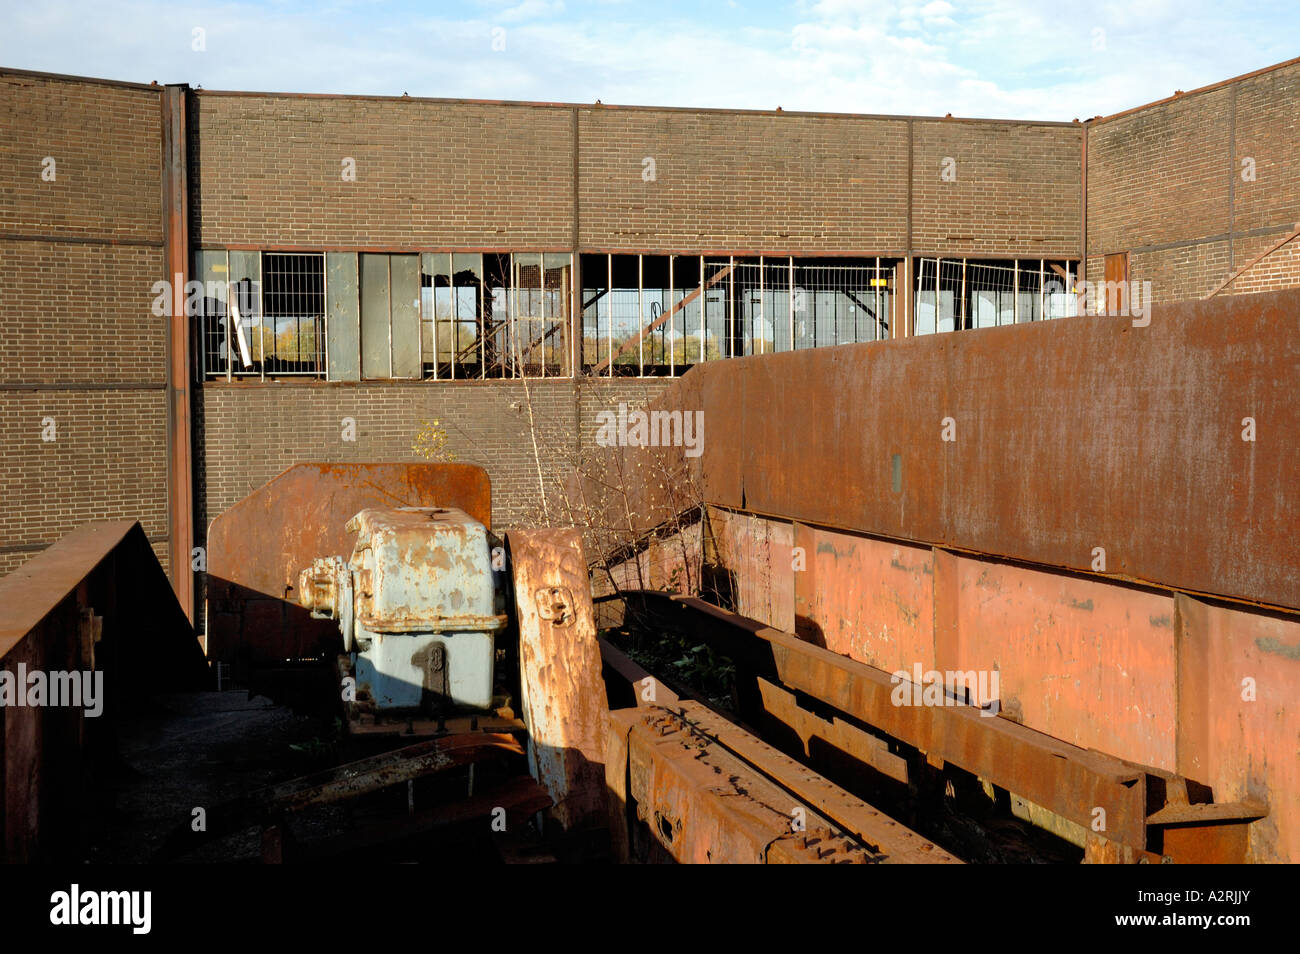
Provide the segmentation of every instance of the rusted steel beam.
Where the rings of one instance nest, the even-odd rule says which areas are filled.
[[[522,716],[529,729],[529,754],[538,778],[555,802],[550,815],[567,831],[605,824],[603,788],[604,728],[607,709],[587,568],[580,530],[511,530],[507,535],[518,625]]]
[[[806,757],[813,758],[823,746],[829,746],[886,776],[905,785],[909,779],[906,760],[889,752],[887,743],[882,739],[858,728],[839,718],[824,719],[812,712],[799,706],[795,695],[760,676],[757,680],[759,693],[765,715],[793,731],[800,740]]]
[[[623,753],[624,763],[607,767],[608,772],[625,780],[614,785],[613,800],[627,808],[674,860],[691,863],[954,863],[958,860],[700,705],[687,702],[669,708],[651,707],[615,711],[609,715],[610,753]]]
[[[1146,851],[1162,823],[1160,811],[1170,805],[1188,805],[1188,782],[1179,776],[1127,762],[1096,751],[1082,749],[966,704],[897,705],[892,697],[898,682],[889,674],[694,598],[641,591],[623,594],[629,606],[654,611],[654,617],[716,643],[724,653],[791,689],[801,691],[923,752],[934,765],[949,762],[1102,837],[1138,851]],[[1268,809],[1257,802],[1244,803],[1218,810],[1241,829]],[[1210,796],[1204,786],[1195,786],[1200,801]]]
[[[616,679],[625,686],[637,706],[670,705],[680,700],[679,695],[660,679],[654,676],[637,663],[632,658],[603,638],[598,638],[598,644],[603,664],[610,679]]]
[[[355,539],[344,527],[361,509],[440,506],[460,509],[488,527],[491,519],[490,481],[484,469],[473,465],[380,463],[362,464],[305,463],[293,466],[214,519],[207,537],[208,574],[207,587],[209,658],[229,663],[260,664],[327,655],[342,649],[335,621],[314,619],[297,602],[298,573],[320,555],[350,553]]]
[[[932,843],[773,747],[727,721],[701,704],[684,704],[676,710],[695,732],[717,742],[788,791],[805,800],[834,825],[862,842],[883,860],[898,863],[951,863],[957,860]]]
[[[412,779],[445,771],[493,756],[525,755],[523,747],[513,735],[493,733],[466,733],[431,740],[347,764],[316,774],[273,786],[252,797],[253,805],[273,814],[299,811],[309,806],[327,804],[360,795]]]

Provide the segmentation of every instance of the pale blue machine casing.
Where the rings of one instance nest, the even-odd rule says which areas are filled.
[[[358,701],[368,698],[377,711],[462,708],[487,709],[492,704],[495,633],[506,625],[506,616],[497,612],[498,596],[486,527],[459,510],[435,508],[363,509],[347,525],[358,537],[347,570],[355,597],[351,639],[343,619],[345,648],[353,651]]]

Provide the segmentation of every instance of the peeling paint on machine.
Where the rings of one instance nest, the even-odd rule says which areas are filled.
[[[506,615],[496,613],[497,599],[486,528],[462,511],[448,508],[402,508],[394,510],[365,509],[348,521],[347,530],[358,534],[352,557],[345,565],[341,557],[319,558],[300,574],[301,601],[315,616],[339,619],[345,647],[355,666],[357,703],[381,711],[423,711],[440,714],[449,707],[488,708],[493,698],[494,633],[505,626]]]

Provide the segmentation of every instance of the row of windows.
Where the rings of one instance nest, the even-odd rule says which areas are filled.
[[[335,380],[497,378],[567,376],[577,373],[604,376],[675,375],[702,361],[890,338],[902,319],[897,285],[905,273],[903,259],[611,254],[581,254],[579,283],[571,253],[302,253],[221,250],[196,253],[196,275],[206,290],[198,320],[198,375],[208,378],[305,376]],[[1075,315],[1074,263],[1025,260],[999,262],[919,258],[914,262],[912,334],[929,334]]]

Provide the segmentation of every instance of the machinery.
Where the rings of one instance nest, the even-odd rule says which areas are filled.
[[[494,571],[487,529],[463,511],[452,508],[406,507],[361,510],[345,526],[358,537],[349,560],[337,555],[318,558],[299,575],[299,601],[317,618],[338,619],[346,659],[344,677],[353,679],[357,710],[379,714],[421,713],[435,718],[460,709],[487,710],[492,704],[496,634],[506,626],[504,572]]]

